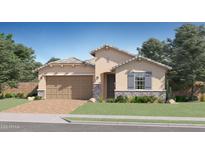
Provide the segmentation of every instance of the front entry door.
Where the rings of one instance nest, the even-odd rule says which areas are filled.
[[[114,94],[115,84],[115,74],[108,74],[107,77],[107,98],[114,98]]]

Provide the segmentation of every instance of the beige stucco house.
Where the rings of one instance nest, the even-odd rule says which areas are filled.
[[[93,57],[93,59],[85,61],[80,60],[76,58],[71,58],[63,60],[52,62],[43,66],[38,69],[39,76],[38,95],[43,97],[45,99],[89,99],[93,97],[98,98],[100,97],[105,99],[108,98],[112,98],[120,95],[135,96],[135,95],[140,96],[144,95],[153,96],[158,96],[166,99],[165,80],[166,72],[171,68],[168,66],[152,60],[141,56],[137,56],[120,49],[107,45],[105,45],[90,52]]]

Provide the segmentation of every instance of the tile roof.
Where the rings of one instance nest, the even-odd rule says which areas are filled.
[[[91,58],[93,59],[86,60],[84,61],[93,65],[95,65],[95,58]]]
[[[71,58],[59,60],[51,62],[42,66],[35,70],[37,70],[37,71],[45,67],[50,65],[51,64],[85,64],[93,66],[95,65],[93,64],[89,61],[83,61],[77,58],[73,57],[71,57]]]
[[[90,52],[91,55],[95,56],[95,53],[100,50],[104,48],[111,48],[123,53],[133,56],[136,56],[136,54],[133,54],[126,51],[113,46],[106,44],[101,47],[96,49],[95,49]]]
[[[70,64],[68,63],[73,64],[79,64],[84,62],[82,61],[81,60],[74,57],[71,57],[71,58],[59,60],[48,63],[51,64],[55,63],[53,64],[60,63],[67,63]]]
[[[141,56],[137,55],[139,56],[135,56],[135,57],[128,60],[120,64],[113,67],[112,70],[114,70],[119,67],[132,61],[137,60],[141,60],[142,59],[148,61],[152,63],[154,63],[160,66],[169,69],[167,70],[173,69],[169,66],[161,63],[148,58]]]

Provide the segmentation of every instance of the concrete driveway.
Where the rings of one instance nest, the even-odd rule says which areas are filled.
[[[84,100],[62,100],[51,100],[47,99],[49,100],[41,100],[29,102],[15,107],[4,111],[2,112],[17,113],[39,113],[56,114],[67,114],[71,112],[88,101]]]

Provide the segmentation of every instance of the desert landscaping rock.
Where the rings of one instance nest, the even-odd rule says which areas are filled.
[[[174,99],[170,99],[169,101],[168,99],[168,103],[173,104],[177,104],[175,100]]]
[[[28,99],[27,97],[28,101],[32,101],[36,98],[34,97],[28,97]]]
[[[89,98],[89,102],[94,103],[96,102],[96,99],[95,98],[91,98],[90,100]]]

